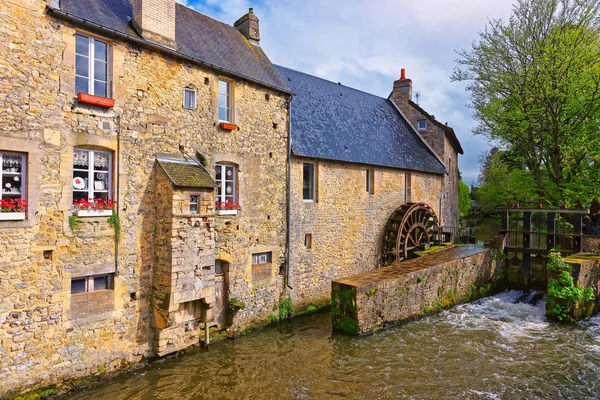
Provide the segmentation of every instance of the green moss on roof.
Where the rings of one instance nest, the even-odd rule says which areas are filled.
[[[200,188],[213,188],[216,186],[214,181],[207,172],[206,170],[199,165],[185,162],[176,162],[158,161],[159,164],[175,186],[179,187]]]

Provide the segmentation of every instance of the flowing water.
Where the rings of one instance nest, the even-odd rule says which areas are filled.
[[[302,317],[285,324],[267,327],[233,341],[225,340],[212,344],[208,351],[198,350],[118,376],[64,398],[77,399],[405,399],[597,399],[600,395],[600,316],[571,326],[551,323],[544,317],[544,302],[537,296],[515,291],[508,291],[503,293],[388,329],[367,337],[350,337],[331,333],[330,315],[323,313]]]

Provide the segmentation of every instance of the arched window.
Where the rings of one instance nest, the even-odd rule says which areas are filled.
[[[221,163],[217,163],[215,167],[216,169],[215,178],[217,185],[215,202],[216,200],[217,209],[238,209],[238,176],[237,178],[238,168],[236,164],[225,163]]]

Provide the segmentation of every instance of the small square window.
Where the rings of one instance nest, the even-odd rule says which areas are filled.
[[[421,120],[418,120],[417,123],[417,127],[419,131],[422,131],[427,129],[427,120],[423,120],[425,119]]]
[[[218,275],[224,275],[228,268],[229,264],[225,261],[219,260],[215,260],[215,274]]]
[[[103,290],[109,289],[109,277],[106,275],[103,276],[93,277],[94,283],[94,291]]]
[[[252,255],[252,264],[255,265],[259,265],[264,264],[271,263],[272,257],[272,253],[270,252],[265,252],[263,253],[257,253]]]
[[[189,88],[185,88],[184,91],[183,103],[183,107],[187,109],[194,110],[196,109],[196,90]]]
[[[198,213],[199,208],[198,207],[198,197],[197,195],[194,195],[190,196],[190,202],[189,207],[190,213]]]
[[[312,234],[308,233],[309,234],[305,234],[304,241],[304,245],[306,249],[311,249],[312,247]]]
[[[82,277],[75,278],[71,280],[71,294],[78,294],[97,291],[113,289],[113,284],[114,274],[104,274],[106,275],[101,275]]]
[[[85,293],[87,290],[87,279],[85,278],[78,278],[76,279],[72,279],[71,284],[71,294],[76,294]]]

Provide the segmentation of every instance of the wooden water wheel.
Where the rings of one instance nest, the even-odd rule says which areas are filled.
[[[431,207],[424,203],[409,203],[403,205],[395,210],[389,218],[384,235],[383,242],[383,261],[384,265],[389,265],[395,261],[403,261],[414,257],[414,251],[424,248],[440,238],[440,229],[438,219],[435,213]]]

